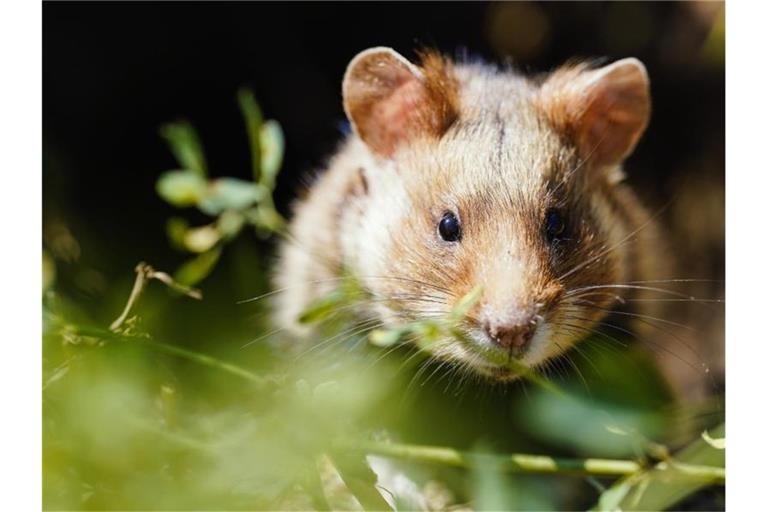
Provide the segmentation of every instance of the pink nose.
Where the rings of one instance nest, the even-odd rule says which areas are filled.
[[[493,341],[497,345],[502,348],[521,354],[528,348],[529,343],[535,332],[536,327],[535,323],[532,319],[522,323],[509,325],[485,323],[483,327],[486,333]]]

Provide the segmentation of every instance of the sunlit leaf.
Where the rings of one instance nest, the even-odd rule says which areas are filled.
[[[208,276],[213,269],[220,256],[221,251],[221,247],[216,247],[197,256],[183,264],[174,274],[174,279],[180,283],[189,286],[196,284]]]
[[[244,215],[234,210],[225,210],[219,217],[217,221],[217,228],[222,237],[227,238],[232,238],[238,234],[245,222]]]
[[[627,495],[632,488],[632,481],[627,479],[622,479],[600,495],[598,502],[592,510],[596,512],[614,512],[622,510],[620,506],[621,502]]]
[[[719,438],[712,438],[709,433],[706,429],[702,434],[702,439],[714,448],[720,450],[725,450],[726,446],[725,437]]]
[[[609,496],[615,494],[615,498],[606,503],[606,507],[598,510],[666,510],[687,496],[708,485],[706,480],[689,478],[675,470],[674,463],[700,465],[723,469],[725,462],[725,451],[712,446],[703,439],[698,439],[674,455],[673,464],[662,464],[644,473],[626,478],[605,491]],[[713,429],[713,439],[724,439],[724,423]],[[603,497],[600,502],[602,508]]]
[[[391,346],[399,342],[406,331],[403,329],[375,329],[370,333],[368,338],[370,343],[375,346],[382,347],[386,347]]]
[[[284,152],[284,135],[281,127],[279,123],[273,120],[268,120],[261,126],[260,135],[261,157],[261,182],[266,185],[269,189],[273,189],[275,180],[282,163]]]
[[[272,207],[260,207],[251,210],[249,214],[251,221],[264,230],[268,234],[278,231],[285,225],[285,220]]]
[[[190,171],[184,170],[175,170],[163,173],[159,178],[156,184],[157,193],[168,202],[175,206],[180,207],[192,206],[198,203],[205,195],[207,185],[205,181],[200,175]]]
[[[264,197],[265,192],[264,188],[251,182],[233,178],[221,178],[213,181],[198,204],[198,208],[205,213],[211,215],[217,215],[228,209],[238,210],[247,208],[255,203]]]
[[[476,286],[461,298],[452,309],[451,315],[456,321],[464,318],[471,308],[479,299],[483,289],[479,286]]]
[[[184,237],[184,245],[190,252],[203,253],[209,250],[220,240],[221,236],[218,230],[213,225],[209,225],[200,227],[188,229]]]
[[[160,128],[161,137],[165,138],[171,150],[182,168],[189,170],[204,179],[207,175],[207,166],[198,134],[192,125],[186,121],[166,124]]]
[[[319,322],[329,317],[344,300],[344,294],[338,291],[335,291],[314,302],[302,312],[298,319],[299,323],[304,324],[310,324]]]

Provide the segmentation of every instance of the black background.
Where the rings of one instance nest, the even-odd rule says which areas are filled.
[[[44,213],[46,221],[63,218],[83,246],[83,258],[108,277],[150,256],[158,265],[174,266],[183,258],[168,248],[162,221],[174,212],[153,192],[157,174],[176,165],[157,129],[162,123],[182,118],[190,119],[201,133],[212,176],[250,177],[245,133],[235,99],[236,90],[245,84],[253,87],[266,117],[279,120],[287,136],[286,159],[277,190],[278,206],[284,213],[304,174],[321,167],[340,139],[343,120],[339,85],[347,62],[360,50],[377,45],[391,46],[410,58],[420,46],[432,46],[451,54],[463,52],[497,62],[510,57],[522,71],[545,71],[572,57],[638,57],[646,63],[653,83],[654,113],[649,130],[627,165],[631,178],[641,190],[652,191],[649,203],[663,203],[672,192],[670,183],[705,160],[714,173],[722,177],[724,144],[724,68],[702,65],[699,55],[709,30],[690,5],[675,3],[549,3],[526,5],[547,20],[547,35],[536,49],[513,56],[493,42],[489,27],[500,7],[481,2],[461,3],[44,3]],[[511,30],[525,28],[526,21],[513,18]],[[631,37],[641,26],[644,37]]]

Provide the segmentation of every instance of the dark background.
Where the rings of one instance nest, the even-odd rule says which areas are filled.
[[[722,3],[520,3],[497,5],[485,3],[137,3],[48,3],[44,4],[43,48],[44,204],[45,223],[64,221],[81,245],[81,258],[108,278],[149,257],[156,265],[173,267],[183,258],[168,247],[162,221],[174,211],[153,192],[157,174],[176,165],[157,130],[162,123],[181,118],[190,119],[200,132],[213,176],[250,176],[245,133],[235,99],[237,87],[252,85],[266,117],[279,120],[287,136],[286,159],[277,190],[278,208],[284,212],[304,173],[320,168],[340,139],[343,117],[339,85],[347,62],[360,50],[377,45],[391,46],[410,58],[418,46],[434,46],[447,53],[464,53],[498,62],[508,58],[523,71],[545,71],[572,57],[638,57],[649,67],[655,111],[649,130],[627,165],[631,177],[650,204],[661,204],[674,194],[678,176],[708,174],[722,184],[724,151],[724,77],[721,50],[707,42]]]
[[[625,166],[631,182],[652,210],[669,204],[660,217],[677,245],[674,257],[684,263],[672,277],[719,280],[724,276],[724,6],[718,2],[376,3],[46,3],[43,8],[43,247],[55,270],[55,283],[47,294],[66,324],[106,327],[119,315],[131,290],[136,262],[144,261],[170,273],[192,255],[171,248],[164,224],[170,216],[183,216],[195,227],[212,221],[195,209],[180,211],[164,202],[154,190],[158,175],[178,165],[157,130],[164,123],[187,118],[199,130],[212,178],[226,176],[250,179],[249,149],[235,93],[242,86],[252,86],[266,118],[277,119],[285,131],[286,153],[276,192],[277,206],[284,215],[307,173],[320,170],[342,137],[344,122],[339,86],[347,63],[360,51],[371,46],[388,45],[410,58],[422,46],[499,63],[509,60],[522,72],[545,72],[572,58],[641,58],[650,73],[654,109],[650,127]],[[90,377],[91,359],[60,381],[45,397],[47,504],[57,509],[82,507],[83,483],[109,483],[85,503],[92,508],[169,508],[204,495],[212,508],[226,508],[226,502],[207,494],[205,472],[193,473],[203,480],[176,490],[160,477],[169,464],[187,475],[185,462],[167,456],[155,438],[137,437],[132,445],[115,442],[111,430],[123,432],[122,417],[101,413],[102,404],[120,404],[121,396],[110,394],[109,377],[141,389],[170,381],[179,389],[181,418],[193,425],[229,408],[239,415],[251,398],[248,389],[211,377],[195,365],[142,352],[138,358],[145,373],[134,372],[118,348],[105,373]],[[180,298],[156,283],[148,287],[137,308],[140,329],[159,341],[230,361],[261,375],[280,357],[265,343],[248,344],[268,330],[257,310],[264,301],[237,306],[236,301],[264,293],[271,246],[246,229],[235,242],[228,243],[213,273],[198,285],[205,292],[203,302]],[[470,387],[460,396],[436,376],[427,387],[418,387],[405,406],[376,408],[411,442],[469,448],[483,435],[499,450],[568,454],[572,447],[532,440],[539,425],[523,427],[519,419],[543,417],[520,412],[532,405],[525,386],[478,391]],[[620,358],[596,344],[581,365],[595,396],[657,414],[669,397],[641,354]],[[705,361],[719,381],[722,371],[722,320],[715,306],[696,308],[697,316],[672,318],[710,336],[697,356],[685,355],[687,361]],[[587,509],[598,493],[586,485],[553,487],[551,480],[525,479],[520,487],[554,499],[568,509]],[[73,347],[55,331],[44,348],[44,367],[53,375]],[[685,284],[685,292],[698,297],[722,297],[722,281]],[[574,427],[597,417],[588,409],[568,418],[565,432],[570,442]],[[259,466],[258,456],[250,466],[224,454],[220,460],[236,466],[236,475]],[[290,432],[266,440],[272,445],[294,446]],[[81,449],[100,434],[105,440],[105,451]],[[723,508],[706,498],[704,505],[695,500],[682,508]],[[151,471],[132,462],[134,457],[152,459]],[[115,467],[115,448],[124,449],[126,459]],[[89,417],[81,412],[83,403],[94,406]],[[589,375],[594,360],[603,374]],[[591,447],[575,454],[595,457]],[[663,439],[675,447],[674,432]],[[95,361],[108,356],[93,350]],[[378,429],[380,417],[368,418]]]

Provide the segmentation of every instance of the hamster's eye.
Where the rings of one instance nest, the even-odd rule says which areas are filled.
[[[555,208],[549,208],[545,215],[545,231],[547,239],[550,243],[563,238],[566,228],[564,217],[561,211]]]
[[[461,226],[457,217],[451,212],[446,212],[440,221],[438,227],[438,231],[442,239],[448,242],[455,242],[460,240],[461,236]]]

